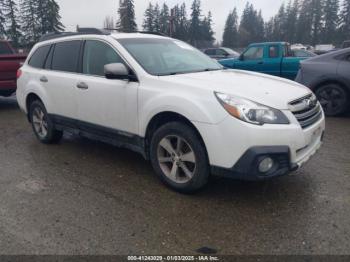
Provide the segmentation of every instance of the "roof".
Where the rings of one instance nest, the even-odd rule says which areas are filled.
[[[281,45],[290,44],[286,42],[262,42],[260,43],[253,43],[248,46],[259,45]]]

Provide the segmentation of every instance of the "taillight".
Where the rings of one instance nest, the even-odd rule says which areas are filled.
[[[21,69],[18,69],[17,72],[16,76],[18,80],[21,76],[22,74],[22,73]]]

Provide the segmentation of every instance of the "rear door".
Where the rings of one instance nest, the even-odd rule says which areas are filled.
[[[284,50],[284,52],[281,67],[281,77],[283,77],[291,80],[295,80],[300,67],[300,61],[304,60],[307,58],[298,57],[294,57],[289,45],[285,45]]]
[[[272,45],[269,45],[265,48],[267,48],[267,53],[264,58],[263,63],[263,68],[262,72],[268,74],[276,76],[280,76],[281,74],[281,69],[282,53],[280,49],[280,46],[276,44]]]
[[[65,124],[72,123],[71,120],[77,118],[77,103],[75,95],[75,92],[77,80],[78,65],[82,42],[79,40],[72,40],[70,41],[58,42],[52,48],[45,64],[45,70],[42,71],[40,75],[40,81],[47,91],[50,108],[49,109],[49,113],[55,115],[55,119],[58,121],[64,121]]]

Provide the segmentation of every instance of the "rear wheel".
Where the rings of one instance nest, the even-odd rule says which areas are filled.
[[[63,133],[62,131],[59,131],[54,128],[54,125],[47,112],[44,105],[40,101],[36,100],[36,101],[32,102],[30,106],[29,112],[29,116],[32,126],[34,132],[37,138],[43,143],[47,144],[51,144],[59,142],[61,140]]]
[[[160,178],[165,184],[179,192],[188,193],[193,192],[200,189],[207,183],[209,175],[209,166],[205,148],[195,131],[190,127],[180,122],[173,122],[164,125],[155,132],[151,141],[150,156],[153,168]]]
[[[317,89],[315,93],[324,109],[326,115],[329,116],[335,116],[346,112],[348,108],[349,104],[349,95],[347,91],[341,86],[337,84],[333,83],[331,83],[322,86],[318,88]]]

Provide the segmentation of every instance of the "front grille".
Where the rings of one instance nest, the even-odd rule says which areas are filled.
[[[289,103],[289,107],[291,111],[294,115],[300,124],[303,129],[304,129],[312,125],[318,121],[322,118],[322,109],[320,104],[317,100],[316,96],[313,94],[311,94],[307,96],[296,100]]]

